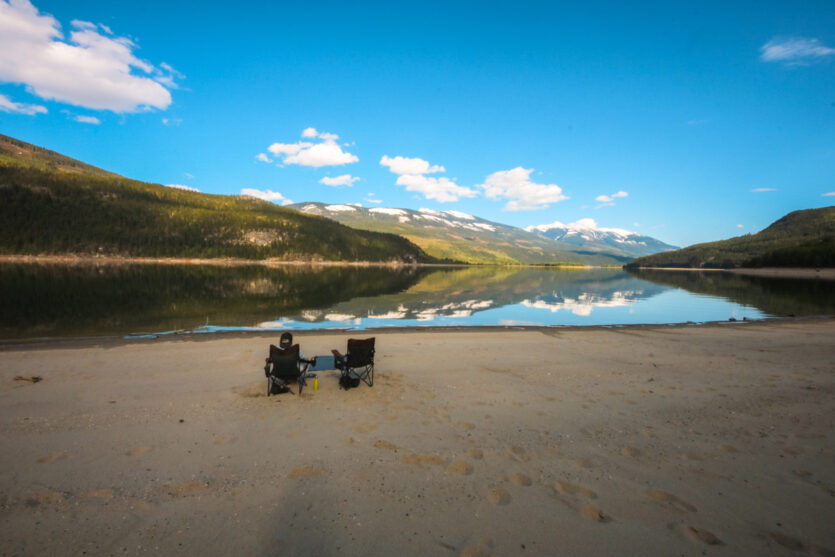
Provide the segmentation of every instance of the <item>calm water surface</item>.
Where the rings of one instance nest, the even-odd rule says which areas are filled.
[[[528,325],[622,325],[740,320],[789,315],[830,315],[835,313],[835,282],[813,280],[768,279],[711,272],[624,271],[607,269],[563,270],[500,267],[443,268],[244,267],[145,265],[68,266],[29,264],[1,264],[0,269],[0,338],[160,334],[188,331],[291,329],[361,329],[375,327]]]

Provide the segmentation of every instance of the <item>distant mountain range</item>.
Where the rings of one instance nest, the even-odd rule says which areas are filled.
[[[793,267],[835,267],[835,205],[825,208],[794,211],[781,218],[760,232],[715,242],[694,245],[678,250],[642,257],[629,263],[626,268],[675,268]]]
[[[523,229],[490,221],[458,211],[413,210],[402,208],[365,208],[357,206],[308,202],[288,206],[303,212],[326,217],[355,228],[397,234],[407,238],[435,258],[463,261],[469,263],[545,263],[566,262],[596,265],[611,265],[620,266],[638,256],[675,248],[652,238],[621,230],[593,228],[590,220],[580,221],[583,225],[571,228],[561,225],[563,232],[555,224]]]

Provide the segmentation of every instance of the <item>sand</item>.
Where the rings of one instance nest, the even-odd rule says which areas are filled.
[[[138,342],[69,343],[3,347],[0,353],[0,541],[2,555],[38,554],[291,555],[834,555],[835,542],[835,319],[695,326],[473,331],[377,332],[376,385],[340,391],[335,372],[319,372],[320,390],[266,397],[263,364],[270,338],[259,336],[181,338]],[[296,336],[308,356],[344,347],[348,334],[308,334]]]

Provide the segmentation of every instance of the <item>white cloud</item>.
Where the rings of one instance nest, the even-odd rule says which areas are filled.
[[[97,117],[81,115],[77,115],[79,116],[75,116],[74,120],[81,123],[93,124],[94,125],[98,125],[102,122]]]
[[[441,172],[447,171],[443,166],[435,165],[431,165],[428,161],[418,158],[409,158],[400,156],[390,157],[384,155],[380,161],[380,165],[389,167],[391,172],[400,175],[420,175]]]
[[[562,188],[554,184],[538,184],[531,181],[529,176],[534,169],[526,169],[518,167],[510,170],[494,172],[485,179],[485,183],[478,186],[485,190],[485,195],[490,199],[507,199],[508,202],[503,209],[508,211],[537,210],[547,208],[549,204],[559,202],[569,198],[562,193]]]
[[[749,191],[754,192],[772,192],[777,190],[774,188],[754,188]]]
[[[162,118],[161,120],[164,126],[178,126],[181,124],[183,120],[179,118]]]
[[[337,143],[338,135],[325,132],[320,133],[314,128],[306,128],[302,133],[302,138],[320,138],[320,143],[301,141],[294,143],[274,143],[267,148],[276,157],[282,157],[282,164],[294,164],[313,167],[335,166],[353,163],[359,161],[358,157],[342,150],[341,146]]]
[[[259,161],[267,163],[269,163],[273,161],[264,153],[259,153],[255,158]]]
[[[478,196],[478,192],[470,188],[457,185],[451,180],[445,177],[437,178],[420,175],[413,175],[405,174],[398,177],[395,185],[405,186],[406,190],[420,193],[428,199],[434,199],[440,202],[452,202],[457,201],[461,198],[470,198]]]
[[[0,111],[6,112],[26,114],[27,115],[34,115],[40,113],[48,113],[46,107],[38,105],[19,103],[13,101],[3,94],[0,94]]]
[[[195,188],[186,185],[178,184],[166,184],[165,187],[167,187],[186,191],[195,192],[199,192],[199,190]]]
[[[173,88],[175,79],[182,76],[167,64],[157,67],[134,56],[135,43],[127,38],[113,36],[109,28],[77,20],[72,21],[68,41],[64,35],[59,22],[51,15],[39,13],[29,0],[0,0],[0,81],[23,84],[34,94],[40,97],[92,109],[107,110],[120,113],[131,112],[153,108],[165,109],[173,102],[167,88]]]
[[[324,177],[318,182],[325,185],[330,186],[336,187],[343,186],[352,186],[352,184],[361,179],[357,177],[353,177],[349,174],[339,175],[341,176],[331,177]]]
[[[819,40],[815,38],[792,37],[788,38],[774,38],[760,48],[762,60],[770,62],[783,62],[792,65],[808,64],[814,61],[835,55],[835,48],[831,48],[821,44]]]
[[[255,198],[271,202],[280,202],[281,205],[287,205],[292,203],[292,201],[286,198],[278,192],[274,192],[270,190],[261,190],[250,188],[243,188],[241,191],[241,195]]]
[[[741,229],[745,227],[744,226],[743,224],[737,224],[736,227]]]
[[[619,192],[609,195],[601,195],[595,198],[597,202],[604,203],[614,205],[613,200],[619,198],[624,198],[628,196],[628,193],[624,191],[617,191]]]
[[[827,197],[835,196],[835,192],[829,192],[822,194],[822,196]]]

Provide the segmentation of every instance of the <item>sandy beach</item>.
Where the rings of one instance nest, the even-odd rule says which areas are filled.
[[[0,535],[2,555],[194,555],[834,555],[835,546],[835,319],[689,326],[519,330],[377,332],[376,385],[340,391],[336,372],[319,372],[320,390],[267,397],[263,366],[269,343],[278,336],[191,337],[141,341],[92,341],[0,347]],[[308,356],[345,348],[348,333],[304,333],[295,337]]]

